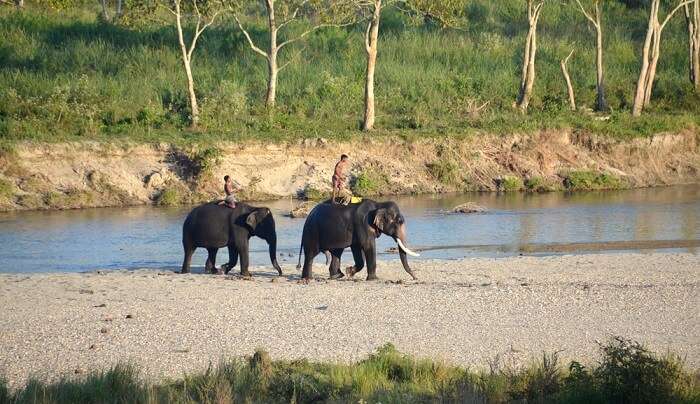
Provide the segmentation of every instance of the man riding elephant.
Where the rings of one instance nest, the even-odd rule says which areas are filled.
[[[355,261],[355,266],[348,270],[350,276],[362,270],[366,259],[367,269],[367,280],[376,280],[376,239],[383,234],[390,235],[399,245],[399,255],[404,269],[413,279],[417,279],[408,264],[407,255],[419,256],[406,246],[406,230],[405,219],[395,202],[376,202],[365,198],[362,202],[340,205],[327,202],[317,205],[310,213],[304,225],[299,258],[301,262],[301,249],[305,253],[302,280],[307,283],[312,277],[312,265],[314,257],[321,251],[330,251],[332,258],[329,270],[331,279],[338,279],[344,276],[340,269],[340,258],[345,248],[350,247]]]

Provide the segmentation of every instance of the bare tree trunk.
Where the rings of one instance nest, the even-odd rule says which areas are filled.
[[[635,116],[640,116],[644,108],[650,104],[654,81],[660,54],[660,47],[662,34],[664,29],[676,12],[686,5],[698,0],[680,1],[678,5],[671,11],[667,15],[665,19],[660,24],[658,15],[660,7],[660,0],[652,0],[649,18],[648,29],[643,49],[642,62],[642,66],[636,89],[632,115]]]
[[[176,24],[178,39],[182,54],[182,59],[187,79],[188,94],[191,112],[191,128],[197,128],[199,123],[199,111],[197,99],[194,86],[194,81],[191,66],[191,53],[187,48],[184,38],[182,24],[182,15],[180,7],[180,0],[174,0]]]
[[[377,45],[382,3],[382,0],[374,0],[374,10],[373,15],[368,25],[365,37],[365,48],[367,56],[365,91],[365,109],[363,127],[364,132],[374,129],[375,115],[374,82],[374,78],[377,54]]]
[[[276,101],[276,94],[278,71],[277,57],[278,51],[277,38],[278,30],[275,15],[274,0],[266,0],[266,3],[268,18],[270,41],[269,51],[267,55],[268,69],[268,81],[265,106],[269,108],[274,108]]]
[[[101,0],[102,14],[103,18],[105,21],[109,21],[110,20],[109,11],[108,7],[107,0]]]
[[[15,0],[15,4],[17,8],[24,8],[24,0]]]
[[[570,54],[564,59],[560,63],[562,72],[567,86],[567,90],[569,98],[570,108],[572,111],[576,111],[576,107],[575,94],[567,68],[567,64],[574,52],[573,49]]]
[[[517,101],[517,107],[524,113],[527,111],[530,101],[535,79],[535,63],[537,47],[537,26],[538,22],[544,2],[543,0],[535,6],[532,0],[527,0],[527,7],[529,26],[528,34],[526,38],[525,53],[523,63],[523,67],[519,95]]]
[[[595,14],[591,15],[584,7],[579,0],[577,0],[578,5],[585,18],[589,20],[589,21],[596,31],[596,105],[595,110],[600,112],[609,110],[605,96],[604,81],[603,40],[602,19],[600,0],[595,0],[594,9]]]
[[[700,92],[700,0],[696,0],[691,4],[685,4],[685,14],[689,38],[689,78],[696,90]]]
[[[121,0],[117,0],[116,11],[115,17],[118,18],[122,16],[122,11],[123,1]]]

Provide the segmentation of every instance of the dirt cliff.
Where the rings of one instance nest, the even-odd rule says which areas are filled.
[[[330,190],[330,179],[335,161],[341,153],[349,153],[353,165],[351,182],[356,194],[436,193],[472,190],[494,191],[582,189],[595,188],[639,187],[699,182],[700,176],[699,134],[697,130],[626,140],[560,131],[543,132],[531,135],[474,136],[461,139],[428,139],[408,140],[397,138],[374,139],[370,137],[346,142],[330,142],[324,139],[308,139],[295,143],[266,144],[260,143],[228,143],[186,148],[165,144],[114,144],[98,143],[20,144],[0,155],[0,210],[73,208],[157,203],[166,204],[189,203],[217,198],[221,193],[223,175],[229,174],[242,186],[241,199],[261,199],[285,197],[320,197]]]

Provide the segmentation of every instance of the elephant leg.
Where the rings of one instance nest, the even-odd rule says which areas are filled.
[[[184,245],[184,258],[181,270],[181,273],[189,273],[190,271],[190,267],[193,254],[196,248],[192,246],[188,245]]]
[[[248,240],[244,239],[236,243],[235,248],[238,253],[240,260],[240,272],[241,276],[248,278],[252,276],[249,271],[249,247]]]
[[[344,249],[334,249],[330,251],[332,256],[331,261],[329,268],[330,275],[330,279],[339,279],[345,276],[340,269],[340,262],[342,254]]]
[[[370,281],[371,280],[377,280],[378,278],[376,274],[376,248],[373,242],[372,244],[364,248],[364,253],[366,261],[367,267],[367,276],[366,280]]]
[[[215,266],[218,249],[216,248],[207,248],[208,253],[208,257],[205,266],[205,273],[211,273],[213,274],[216,270],[216,266]]]
[[[226,265],[225,273],[228,274],[232,268],[233,269],[237,264],[238,260],[238,252],[235,248],[234,246],[228,246],[229,257],[229,261]]]
[[[351,248],[354,260],[354,266],[346,268],[346,273],[347,271],[348,276],[352,277],[363,269],[365,264],[364,261],[362,248],[360,246],[352,245]]]
[[[302,271],[302,281],[307,282],[311,280],[312,276],[312,271],[313,261],[315,257],[320,251],[316,248],[312,248],[305,245],[304,248],[304,263]]]

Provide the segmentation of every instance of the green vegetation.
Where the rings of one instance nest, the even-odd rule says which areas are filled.
[[[555,190],[555,188],[549,184],[547,182],[545,179],[539,176],[535,176],[526,179],[523,184],[526,191],[531,192],[550,192]]]
[[[364,63],[363,26],[322,29],[308,36],[308,41],[292,44],[280,64],[292,60],[279,79],[276,109],[263,108],[267,68],[263,58],[251,51],[230,15],[224,16],[201,37],[192,66],[201,109],[200,131],[188,131],[187,93],[174,27],[154,25],[139,28],[113,24],[98,18],[97,2],[64,11],[51,11],[29,1],[24,11],[4,6],[0,11],[0,141],[129,140],[188,143],[222,140],[260,139],[270,141],[308,137],[345,138],[357,135],[362,112]],[[512,106],[517,94],[526,26],[524,2],[519,0],[470,0],[462,30],[443,30],[430,23],[415,25],[415,19],[390,10],[383,17],[376,77],[377,124],[374,136],[464,136],[481,133],[507,133],[566,128],[616,136],[636,136],[700,126],[700,96],[692,90],[687,71],[687,35],[682,17],[673,20],[664,33],[661,60],[651,108],[643,117],[634,120],[629,113],[640,64],[639,55],[646,30],[646,9],[630,2],[606,1],[604,17],[607,95],[612,111],[607,121],[585,111],[570,113],[558,61],[576,47],[569,69],[580,105],[595,105],[594,37],[587,22],[571,2],[547,2],[540,22],[537,77],[529,114],[521,115]],[[248,28],[257,43],[265,43],[264,20],[250,22]],[[476,112],[474,107],[489,101],[488,106]]]
[[[370,196],[380,194],[387,191],[386,187],[388,186],[389,182],[387,176],[376,170],[371,168],[366,168],[355,177],[351,185],[351,189],[354,195],[361,196]]]
[[[523,181],[519,177],[511,176],[504,176],[500,184],[500,188],[505,192],[513,192],[522,190],[524,186]]]
[[[585,190],[605,190],[620,189],[625,187],[625,183],[620,178],[608,173],[600,173],[592,171],[572,171],[565,176],[564,181],[564,187],[568,190],[574,191]]]
[[[459,165],[454,161],[447,158],[443,158],[427,165],[427,168],[430,174],[437,180],[443,184],[450,186],[459,184],[460,182]]]
[[[318,189],[310,185],[307,185],[304,190],[302,195],[304,199],[309,200],[315,201],[328,199],[332,196],[329,192]]]
[[[522,369],[500,369],[496,363],[489,372],[476,372],[425,359],[417,359],[400,353],[389,343],[363,361],[350,365],[309,362],[305,360],[289,361],[272,361],[265,351],[259,350],[250,358],[227,361],[202,373],[154,385],[143,381],[134,367],[119,365],[106,372],[92,374],[80,379],[66,379],[50,384],[32,380],[22,389],[12,393],[0,380],[0,403],[37,403],[115,402],[136,403],[320,402],[369,402],[373,403],[432,402],[498,403],[521,400],[526,402],[601,403],[693,403],[700,399],[700,387],[696,378],[684,370],[681,362],[675,357],[658,357],[636,343],[620,338],[614,338],[607,345],[601,346],[602,361],[594,367],[588,368],[573,361],[566,370],[561,368],[557,354],[543,355],[542,361]]]
[[[183,196],[181,190],[177,187],[171,187],[173,186],[165,188],[157,197],[156,200],[156,204],[160,206],[175,206],[181,204],[183,201]]]
[[[14,186],[10,181],[3,179],[0,178],[0,201],[10,199],[14,194],[15,187]]]

